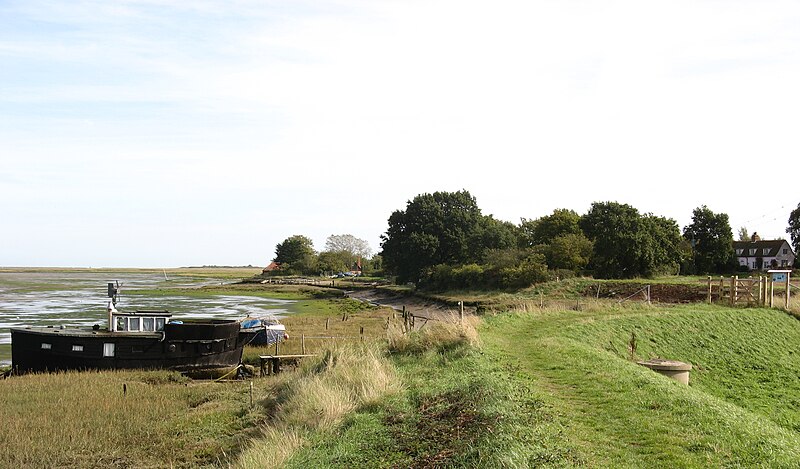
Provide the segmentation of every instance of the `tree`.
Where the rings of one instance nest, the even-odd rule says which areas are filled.
[[[632,206],[615,202],[595,202],[587,213],[580,219],[580,225],[586,235],[594,244],[593,255],[590,265],[594,270],[596,276],[603,278],[621,278],[648,277],[664,272],[677,271],[681,260],[680,241],[680,231],[674,220],[647,214],[643,216]]]
[[[388,221],[389,225],[385,234],[381,235],[381,243],[384,268],[397,276],[400,282],[418,282],[424,270],[438,264],[460,265],[474,262],[479,254],[474,252],[474,244],[470,243],[478,229],[482,216],[475,199],[469,192],[463,190],[456,192],[437,192],[419,195],[407,203],[406,209],[393,212]]]
[[[797,208],[791,212],[788,221],[788,227],[785,231],[791,235],[792,244],[796,257],[796,264],[800,258],[800,204],[799,202]]]
[[[547,251],[547,263],[550,268],[557,269],[565,269],[577,271],[586,267],[590,260],[593,249],[593,243],[582,233],[567,233],[555,237],[551,242]]]
[[[728,271],[735,262],[733,246],[733,236],[729,221],[728,215],[724,213],[716,214],[704,205],[693,210],[692,223],[684,228],[683,236],[691,243],[693,250],[694,265],[697,272],[708,273],[717,273]]]
[[[306,273],[316,269],[316,258],[311,239],[302,235],[295,235],[286,239],[282,242],[276,245],[275,252],[276,256],[273,260],[281,265],[283,271],[293,271],[297,273]]]
[[[522,241],[528,247],[544,244],[550,244],[552,240],[560,236],[568,234],[582,234],[579,224],[581,218],[575,211],[567,209],[555,209],[552,214],[533,220],[522,218],[520,226],[522,233]]]
[[[369,258],[372,254],[372,250],[367,241],[356,237],[350,234],[345,234],[341,235],[330,235],[326,241],[325,251],[329,252],[344,251],[349,253],[354,257]]]
[[[738,241],[750,241],[751,239],[748,231],[746,227],[740,227],[738,231]]]

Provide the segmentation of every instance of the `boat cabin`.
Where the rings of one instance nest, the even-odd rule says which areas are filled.
[[[112,312],[111,319],[112,332],[159,332],[163,331],[165,326],[172,314],[166,311],[138,311],[131,313]]]

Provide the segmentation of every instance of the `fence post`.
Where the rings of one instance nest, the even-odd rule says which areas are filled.
[[[720,277],[719,290],[719,303],[721,304],[724,297],[724,279],[721,275]]]
[[[712,303],[712,277],[708,275],[707,280],[707,303],[710,304]]]
[[[769,307],[772,308],[774,307],[774,282],[772,278],[768,276],[769,290]]]
[[[305,341],[305,336],[303,333],[301,336],[301,352],[304,356],[306,354]]]
[[[737,276],[732,276],[731,279],[731,303],[730,301],[731,306],[735,306],[738,298],[737,283]]]
[[[461,301],[459,301],[460,311],[459,316],[460,320],[460,324],[463,325],[464,315],[464,304],[463,300]]]
[[[648,305],[651,305],[651,286],[649,285],[647,285],[647,301]]]
[[[790,274],[788,271],[786,274],[786,287],[785,304],[785,308],[788,312],[789,311],[790,303],[790,290],[791,286],[790,281]]]

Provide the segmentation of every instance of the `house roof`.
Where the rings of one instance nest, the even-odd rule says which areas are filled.
[[[261,271],[263,272],[267,272],[271,271],[280,270],[281,266],[280,263],[275,262],[273,261]]]
[[[758,241],[733,241],[734,250],[743,249],[743,253],[737,257],[751,257],[755,256],[760,257],[774,257],[779,255],[781,249],[786,245],[789,249],[791,254],[794,255],[793,251],[786,240],[762,240]],[[756,254],[752,255],[748,254],[750,249],[757,249]],[[763,249],[769,249],[768,254],[763,254]]]

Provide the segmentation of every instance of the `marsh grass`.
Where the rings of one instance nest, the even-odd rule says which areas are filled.
[[[235,463],[235,467],[279,467],[314,434],[330,432],[349,413],[359,408],[374,405],[386,396],[401,391],[401,383],[393,366],[385,355],[383,348],[373,343],[344,344],[327,350],[317,360],[307,360],[297,372],[280,375],[268,383],[270,390],[264,404],[270,411],[271,417],[263,428],[261,437],[252,441]],[[283,447],[282,441],[288,442],[288,447]]]
[[[409,333],[403,329],[402,324],[396,321],[390,322],[387,331],[389,351],[397,353],[420,353],[430,350],[444,350],[456,348],[462,346],[477,346],[480,342],[476,326],[480,321],[478,317],[471,315],[466,315],[462,321],[456,316],[443,316],[428,322],[420,329]]]
[[[239,438],[258,417],[257,410],[248,409],[245,383],[194,383],[174,372],[129,372],[115,371],[24,375],[0,381],[0,393],[3,397],[0,415],[4,430],[0,433],[0,467],[194,467],[215,462],[225,454],[236,450]]]

